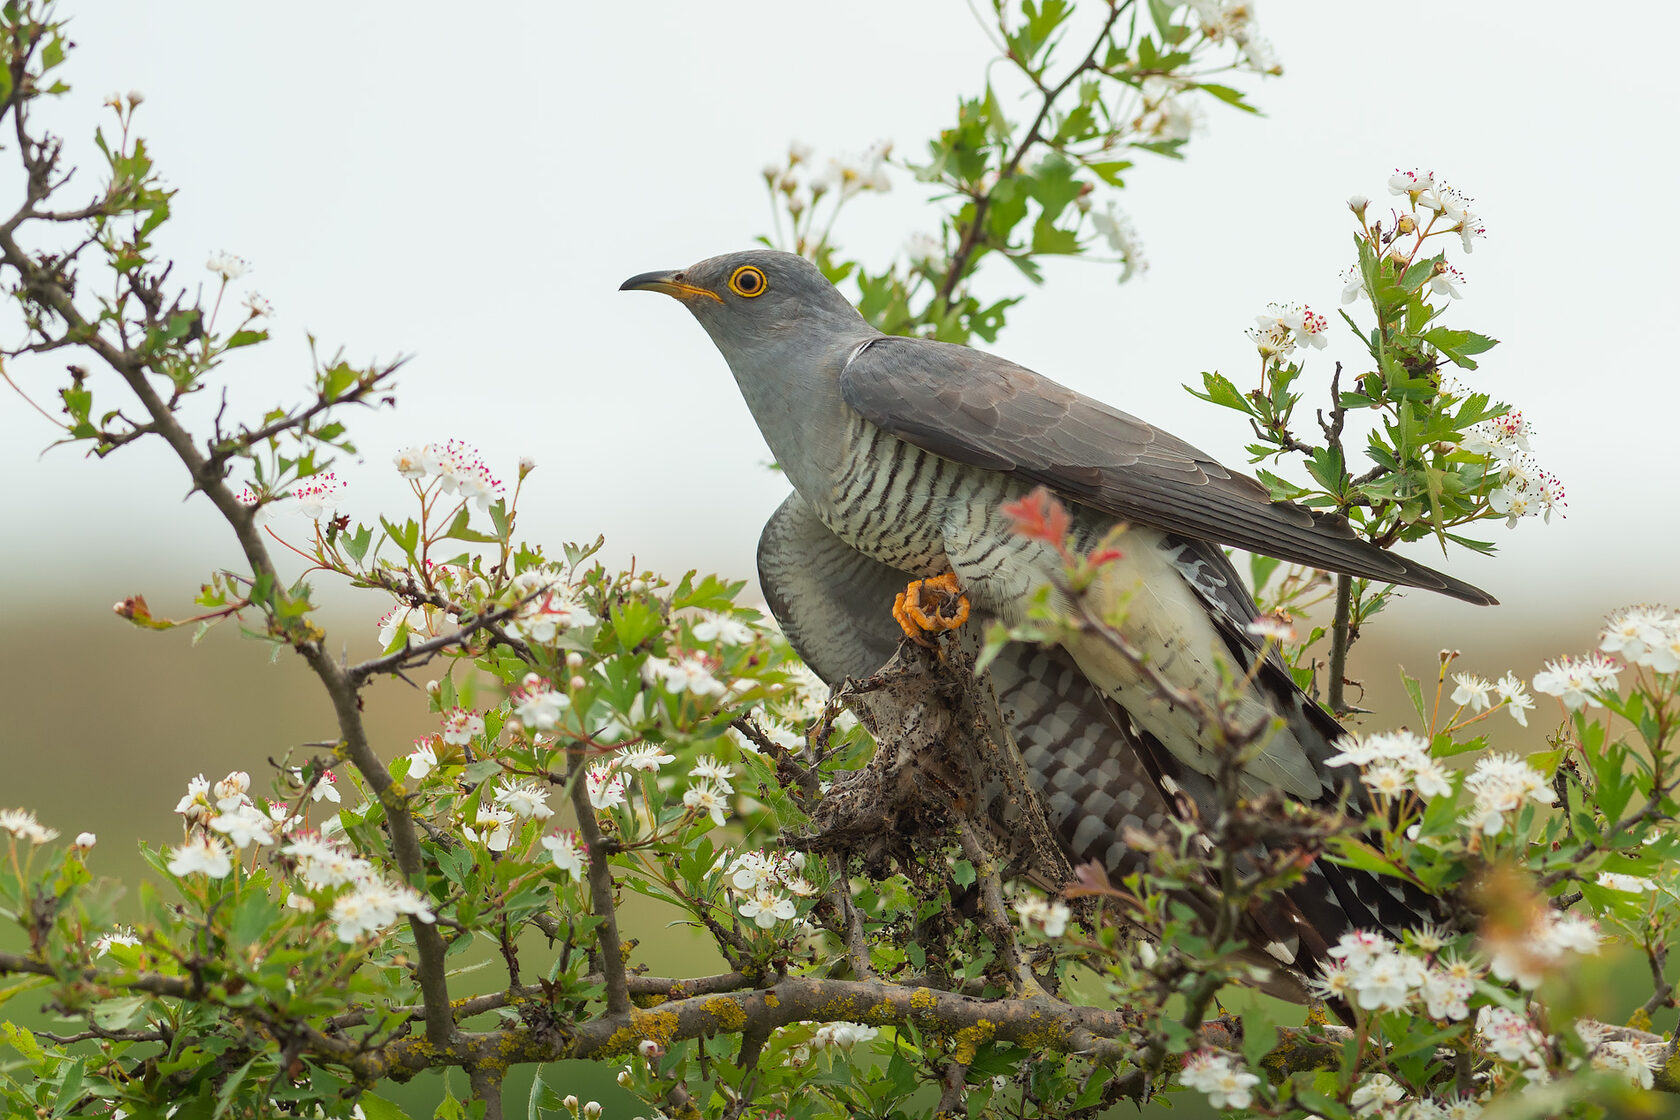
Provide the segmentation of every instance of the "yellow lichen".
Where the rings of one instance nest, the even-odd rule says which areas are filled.
[[[954,1035],[952,1054],[953,1060],[963,1065],[972,1064],[976,1057],[979,1047],[991,1041],[996,1032],[996,1025],[989,1020],[981,1019],[975,1025],[961,1029]]]
[[[931,1013],[938,1005],[938,998],[930,988],[920,987],[911,992],[910,1005],[913,1013]]]
[[[883,1000],[877,1003],[864,1012],[861,1021],[867,1024],[878,1025],[892,1023],[897,1021],[897,1010],[891,1002]]]
[[[818,1010],[817,1018],[823,1021],[830,1021],[843,1020],[855,1021],[857,1002],[855,997],[847,996],[832,999]]]
[[[1630,1028],[1650,1033],[1652,1027],[1650,1014],[1642,1007],[1635,1010],[1626,1025]]]
[[[633,1009],[630,1013],[630,1024],[615,1030],[602,1046],[602,1055],[608,1057],[625,1055],[635,1050],[643,1039],[651,1040],[663,1047],[668,1045],[674,1036],[679,1024],[678,1016],[672,1012],[639,1011]]]
[[[744,1010],[737,1002],[726,997],[719,996],[706,1001],[704,1006],[716,1025],[722,1030],[732,1032],[741,1030],[745,1026],[746,1018]]]
[[[764,996],[764,1002],[766,1007],[774,1009],[780,1007],[780,1001],[778,996],[772,992],[766,992]]]

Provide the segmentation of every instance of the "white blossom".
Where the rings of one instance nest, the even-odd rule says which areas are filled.
[[[445,744],[456,746],[468,746],[479,736],[485,734],[486,726],[483,716],[473,711],[457,707],[444,713],[442,739]]]
[[[613,763],[596,763],[585,772],[586,791],[591,805],[597,810],[609,809],[626,804],[625,783],[623,776],[615,772]]]
[[[753,639],[753,632],[750,626],[728,616],[704,611],[691,630],[696,640],[704,643],[721,642],[727,645],[740,645],[750,643]]]
[[[569,697],[553,689],[549,682],[534,673],[526,675],[520,687],[510,695],[515,716],[527,727],[539,731],[552,730],[559,721],[562,712],[571,706]]]
[[[520,818],[542,821],[552,816],[554,811],[547,805],[548,790],[532,781],[515,782],[505,779],[494,795],[495,803]]]
[[[417,741],[416,749],[406,756],[409,763],[407,777],[415,781],[421,781],[439,764],[432,741],[428,739]]]
[[[276,843],[271,828],[273,824],[268,815],[250,804],[242,804],[209,820],[211,828],[224,834],[236,848],[242,849],[254,843],[259,846],[267,846]]]
[[[224,878],[231,872],[233,864],[230,851],[226,845],[218,839],[200,834],[172,850],[172,854],[166,866],[170,874],[179,877],[195,873],[203,873],[214,879]]]
[[[1602,707],[1602,702],[1596,694],[1614,688],[1619,667],[1598,653],[1578,658],[1566,657],[1547,662],[1544,670],[1532,679],[1535,692],[1557,696],[1567,709],[1576,710],[1585,706]]]
[[[715,825],[722,826],[725,822],[725,815],[728,810],[727,792],[721,787],[711,781],[702,781],[690,787],[683,795],[683,803],[700,814],[709,814]]]
[[[659,745],[652,743],[642,743],[619,748],[615,755],[614,765],[623,770],[642,771],[656,774],[661,766],[675,761],[675,757],[662,749]]]
[[[586,873],[587,847],[579,842],[575,833],[568,831],[558,831],[544,835],[541,841],[544,848],[548,850],[555,866],[575,878],[582,879]]]
[[[25,840],[35,844],[45,844],[57,838],[59,834],[57,830],[41,825],[32,811],[20,809],[0,810],[0,830],[9,833],[16,838]]]
[[[1475,675],[1458,673],[1452,676],[1457,687],[1450,698],[1455,705],[1468,706],[1474,711],[1487,710],[1491,705],[1490,691],[1493,687],[1491,683]]]
[[[1203,1048],[1186,1057],[1179,1078],[1180,1083],[1186,1087],[1202,1092],[1208,1096],[1210,1105],[1216,1109],[1244,1109],[1249,1107],[1253,1099],[1252,1091],[1261,1079],[1240,1066],[1235,1055]]]
[[[237,256],[223,251],[212,255],[206,262],[206,268],[221,278],[224,283],[233,281],[243,276],[249,269],[249,262]]]

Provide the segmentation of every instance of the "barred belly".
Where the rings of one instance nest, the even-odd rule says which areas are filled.
[[[917,448],[854,416],[844,442],[849,451],[842,470],[824,500],[811,502],[821,519],[835,535],[861,553],[911,576],[925,578],[951,571],[942,524],[955,498],[966,502],[974,489],[972,469]]]
[[[953,571],[977,607],[1013,622],[1029,594],[1046,582],[1059,565],[1048,546],[1016,535],[1001,507],[1028,492],[1030,484],[996,471],[960,464],[916,447],[856,417],[847,432],[848,453],[844,468],[817,513],[832,532],[859,552],[913,577],[924,578]]]

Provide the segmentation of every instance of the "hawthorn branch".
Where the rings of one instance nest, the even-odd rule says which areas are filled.
[[[66,336],[77,338],[122,379],[150,417],[149,425],[187,469],[194,490],[201,491],[230,526],[255,577],[267,576],[276,589],[284,586],[258,529],[253,512],[239,502],[226,482],[224,464],[202,454],[170,405],[155,390],[150,380],[149,356],[107,337],[96,323],[90,322],[75,304],[63,273],[32,258],[16,239],[17,228],[0,228],[0,262],[16,271],[28,300],[58,316],[66,325]],[[369,743],[361,713],[357,684],[325,651],[320,631],[301,619],[289,624],[283,635],[312,668],[333,703],[345,752],[385,807],[394,856],[405,879],[423,889],[423,861],[416,827],[405,799],[392,793],[393,779]],[[420,960],[418,975],[428,1010],[427,1037],[436,1045],[454,1035],[444,964],[445,944],[436,926],[411,915],[409,922]],[[56,148],[52,141],[38,142],[29,136],[24,106],[17,105],[13,114],[22,157],[29,172],[28,208],[43,198]]]

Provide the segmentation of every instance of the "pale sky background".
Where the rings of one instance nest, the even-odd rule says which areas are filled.
[[[431,3],[73,3],[72,94],[52,112],[92,182],[89,137],[107,93],[142,90],[139,127],[179,194],[161,243],[195,284],[210,252],[227,249],[254,263],[246,282],[273,301],[275,342],[226,366],[236,410],[302,400],[307,333],[357,359],[412,353],[395,410],[350,416],[364,459],[339,466],[354,485],[349,508],[369,520],[401,498],[390,455],[408,442],[459,437],[480,446],[507,476],[522,453],[540,460],[521,507],[524,532],[550,544],[607,533],[610,559],[749,576],[758,528],[786,491],[718,353],[675,302],[616,289],[626,276],[746,246],[770,222],[759,169],[796,137],[830,156],[888,137],[910,159],[982,82],[990,47],[963,5],[933,2],[509,4],[483,9]],[[1255,363],[1243,330],[1268,301],[1295,299],[1333,310],[1351,248],[1344,197],[1365,192],[1386,206],[1385,177],[1395,165],[1432,167],[1478,199],[1490,232],[1467,259],[1468,295],[1450,320],[1505,340],[1469,380],[1524,407],[1538,431],[1537,455],[1569,485],[1568,519],[1499,532],[1500,558],[1457,557],[1447,566],[1505,600],[1494,612],[1414,593],[1394,614],[1433,645],[1539,624],[1551,654],[1584,643],[1588,618],[1626,601],[1680,598],[1674,489],[1676,237],[1665,199],[1680,175],[1670,74],[1680,5],[1640,4],[1595,10],[1565,3],[1320,3],[1260,3],[1257,20],[1287,68],[1282,79],[1242,81],[1267,116],[1255,119],[1212,103],[1182,165],[1141,155],[1122,198],[1147,246],[1151,271],[1123,287],[1106,266],[1054,261],[993,350],[1162,425],[1237,466],[1248,434],[1236,417],[1192,400],[1178,386],[1215,367],[1246,383]],[[11,395],[0,396],[0,470],[6,478],[0,610],[18,620],[49,606],[61,617],[104,615],[112,600],[143,590],[158,610],[180,610],[211,566],[237,560],[225,530],[161,446],[142,445],[101,464],[66,448],[39,455],[53,430]],[[877,266],[937,217],[906,173],[890,195],[857,201],[837,238]],[[40,399],[51,401],[61,363],[14,367]],[[978,281],[988,297],[1022,292],[1025,282],[1003,264]],[[1308,372],[1359,355],[1345,329]]]

